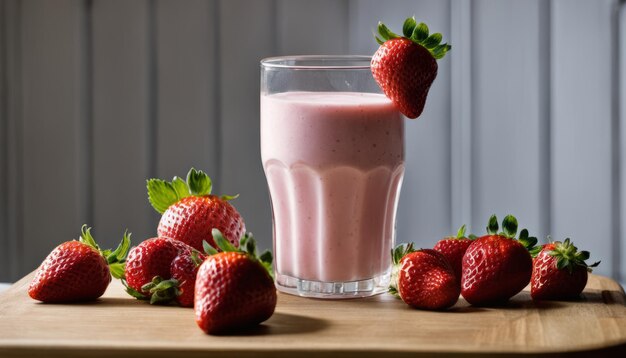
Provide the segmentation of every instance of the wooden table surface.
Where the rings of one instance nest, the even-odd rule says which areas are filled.
[[[202,333],[195,324],[192,309],[172,306],[152,306],[126,296],[119,282],[114,281],[101,299],[92,303],[76,304],[42,304],[30,299],[26,292],[31,274],[0,295],[0,357],[24,357],[39,354],[48,357],[67,357],[88,355],[92,357],[148,356],[153,357],[179,356],[183,357],[264,356],[268,357],[334,355],[361,357],[378,356],[408,356],[431,355],[436,352],[450,355],[491,353],[497,355],[507,355],[512,353],[533,354],[575,353],[586,356],[591,353],[620,355],[626,353],[626,298],[623,290],[615,281],[592,274],[581,301],[533,303],[527,290],[515,296],[505,307],[493,308],[472,307],[462,299],[448,312],[435,312],[414,310],[387,294],[371,298],[336,301],[315,300],[280,294],[276,312],[270,320],[252,330],[229,336],[209,336]]]

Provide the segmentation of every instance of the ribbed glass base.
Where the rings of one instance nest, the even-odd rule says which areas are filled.
[[[373,296],[387,291],[389,286],[390,272],[388,271],[382,275],[368,279],[356,281],[340,282],[327,282],[306,280],[276,273],[276,286],[279,291],[298,296],[327,299],[343,299]]]

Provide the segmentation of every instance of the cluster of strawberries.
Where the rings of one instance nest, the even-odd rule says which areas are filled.
[[[393,270],[390,292],[398,296],[409,305],[416,308],[438,310],[452,307],[461,295],[472,305],[501,305],[531,283],[531,297],[535,300],[571,299],[580,295],[587,282],[587,275],[599,262],[589,265],[585,262],[589,257],[589,251],[580,251],[567,239],[563,242],[553,242],[536,247],[537,239],[529,236],[528,230],[523,229],[516,238],[518,224],[516,218],[510,215],[504,217],[500,233],[497,219],[494,214],[489,221],[486,235],[479,238],[473,235],[465,236],[465,225],[458,230],[457,237],[449,237],[439,241],[432,249],[415,250],[412,244],[401,244],[392,251]]]
[[[194,307],[198,326],[207,333],[213,334],[257,324],[268,319],[274,312],[277,297],[272,275],[272,256],[269,250],[258,256],[255,241],[250,233],[245,233],[245,225],[241,216],[229,202],[236,197],[211,195],[212,183],[207,174],[191,168],[186,180],[176,177],[170,182],[151,178],[147,183],[149,201],[162,216],[157,229],[158,236],[144,241],[131,249],[130,234],[125,234],[121,243],[115,250],[101,250],[90,233],[90,228],[83,227],[80,240],[65,242],[54,249],[43,262],[30,285],[28,293],[34,299],[45,302],[72,302],[96,299],[102,295],[111,281],[111,276],[121,280],[130,296],[156,304],[176,303],[183,307]]]

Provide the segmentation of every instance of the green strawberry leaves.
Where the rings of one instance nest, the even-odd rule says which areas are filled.
[[[183,293],[179,288],[180,284],[177,279],[172,278],[167,280],[162,279],[160,276],[155,276],[152,281],[146,284],[141,287],[142,291],[150,293],[150,304],[167,304],[171,303],[175,299]],[[143,294],[141,299],[147,299]]]
[[[209,176],[202,171],[191,168],[187,175],[186,181],[176,176],[170,182],[160,179],[155,178],[147,180],[148,200],[156,211],[162,214],[166,211],[168,207],[182,199],[191,195],[200,196],[210,195],[212,190],[212,182]]]
[[[147,181],[147,185],[149,201],[155,210],[161,214],[165,212],[169,206],[181,199],[178,194],[174,187],[171,183],[164,181],[160,179],[150,179]]]
[[[549,255],[555,257],[557,260],[557,268],[560,270],[566,268],[571,275],[576,266],[584,267],[588,272],[592,272],[592,267],[596,267],[601,263],[599,261],[589,265],[585,261],[590,258],[590,253],[587,251],[578,251],[578,248],[573,244],[569,238],[568,238],[561,242],[554,242],[554,249],[548,252]]]
[[[458,239],[465,238],[466,229],[466,225],[464,224],[458,229],[456,238]]]
[[[417,251],[414,247],[414,243],[404,243],[399,245],[398,245],[393,249],[391,251],[392,258],[392,262],[394,265],[398,265],[403,257],[410,253]]]
[[[413,252],[417,251],[414,247],[414,243],[404,243],[397,246],[391,250],[392,261],[392,265],[390,283],[388,288],[388,292],[393,295],[399,298],[398,287],[398,276],[400,268],[400,262],[404,256]]]
[[[81,235],[79,241],[99,251],[107,261],[111,275],[117,279],[123,279],[124,277],[125,264],[126,258],[130,249],[131,243],[130,239],[132,234],[125,231],[122,240],[115,250],[101,250],[99,246],[91,234],[91,228],[84,224],[81,228]]]
[[[80,242],[85,244],[92,248],[97,249],[95,250],[101,251],[101,249],[100,248],[91,234],[91,230],[92,228],[87,226],[85,223],[81,228],[81,235],[79,239]]]
[[[442,39],[443,37],[441,33],[437,33],[429,34],[429,27],[424,23],[417,23],[414,17],[410,17],[405,20],[402,30],[403,37],[409,39],[415,43],[420,45],[428,49],[432,56],[437,60],[443,58],[447,52],[451,50],[451,45],[445,43],[441,44]],[[378,44],[381,45],[386,41],[401,37],[394,33],[385,25],[380,21],[377,28],[378,34],[374,36]]]
[[[410,36],[406,36],[409,38],[416,41],[421,42],[428,38],[429,33],[429,29],[427,25],[424,23],[420,23],[415,27]]]
[[[411,38],[415,28],[417,27],[417,24],[414,16],[406,19],[403,25],[403,33],[404,37],[409,38]]]
[[[527,229],[523,229],[520,233],[518,239],[518,240],[531,254],[533,257],[533,253],[537,251],[537,247],[534,245],[536,245],[538,241],[536,237],[530,237]],[[541,246],[538,246],[539,250],[541,250]]]
[[[191,195],[189,187],[185,181],[179,177],[175,176],[172,181],[171,184],[178,198],[183,198]]]
[[[507,215],[502,222],[502,231],[499,231],[499,226],[496,214],[492,215],[489,220],[487,227],[487,231],[488,235],[500,235],[512,239],[516,239],[516,236],[518,228],[518,220],[512,215]],[[527,229],[522,229],[519,234],[517,240],[528,250],[531,255],[535,255],[538,253],[536,245],[538,241],[536,237],[530,237]]]
[[[396,38],[399,38],[400,36],[394,33],[385,25],[381,22],[379,22],[378,25],[378,32],[382,40],[375,36],[377,40],[378,43],[381,44],[388,40]]]
[[[498,234],[499,227],[496,215],[492,215],[489,220],[487,228],[487,233],[491,235],[495,235]]]
[[[514,238],[517,233],[518,226],[518,222],[516,218],[515,217],[511,215],[507,215],[504,219],[502,223],[503,231],[504,235],[510,238]]]
[[[219,253],[219,251],[226,252],[236,252],[243,253],[261,264],[266,270],[272,279],[274,279],[273,264],[273,256],[270,250],[265,250],[262,254],[258,255],[257,251],[256,242],[253,237],[252,233],[248,232],[239,240],[239,248],[236,247],[224,237],[220,230],[213,228],[212,233],[213,238],[216,247],[211,246],[205,239],[203,242],[203,249],[207,255],[214,255]]]
[[[187,176],[187,183],[189,187],[191,194],[199,196],[208,195],[211,193],[212,188],[212,184],[211,180],[207,174],[202,171],[198,171],[193,168],[192,167]]]

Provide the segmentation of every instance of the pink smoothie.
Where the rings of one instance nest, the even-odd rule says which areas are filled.
[[[338,282],[366,280],[388,273],[390,266],[390,251],[393,245],[397,202],[404,171],[404,120],[385,95],[342,92],[289,92],[261,96],[261,146],[262,158],[271,196],[274,220],[274,248],[277,274],[311,281]]]

